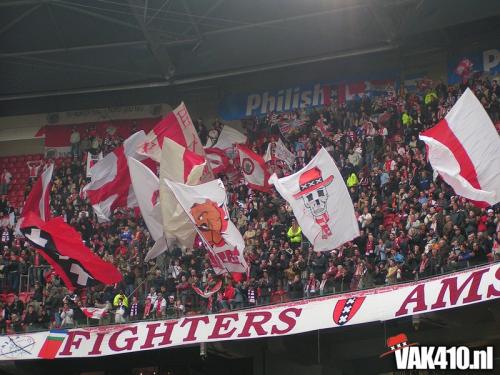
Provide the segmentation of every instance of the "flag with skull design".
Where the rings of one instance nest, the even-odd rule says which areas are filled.
[[[347,242],[359,236],[359,227],[355,216],[353,204],[343,179],[334,161],[323,147],[314,158],[302,169],[296,173],[287,177],[279,178],[274,173],[269,180],[269,184],[274,184],[276,189],[291,206],[295,216],[305,235],[313,245],[315,251],[326,251],[334,249]]]

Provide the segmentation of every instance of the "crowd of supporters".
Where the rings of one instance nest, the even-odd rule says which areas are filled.
[[[19,213],[10,206],[4,195],[0,200],[0,209],[4,214],[0,238],[0,270],[2,294],[8,296],[0,306],[0,333],[89,324],[81,309],[85,306],[104,308],[109,312],[100,319],[101,324],[229,310],[409,281],[500,259],[500,207],[481,209],[455,194],[432,170],[426,160],[425,147],[418,139],[419,132],[434,125],[444,116],[467,86],[473,90],[496,124],[500,118],[500,88],[495,80],[484,78],[453,86],[439,82],[418,93],[392,93],[377,97],[363,96],[344,104],[333,98],[330,106],[283,114],[270,114],[266,117],[244,120],[251,148],[260,155],[265,154],[269,142],[282,138],[286,145],[295,155],[295,163],[291,168],[279,160],[269,161],[269,168],[280,176],[299,170],[324,146],[332,155],[348,186],[358,219],[361,235],[353,241],[329,252],[316,253],[303,234],[286,202],[274,191],[269,194],[248,189],[239,176],[221,176],[226,185],[231,218],[241,232],[246,243],[245,256],[249,265],[248,275],[224,275],[221,289],[209,298],[202,297],[193,287],[205,292],[217,288],[219,279],[213,272],[206,252],[201,244],[192,248],[174,248],[152,261],[144,263],[144,257],[153,242],[140,216],[135,211],[117,210],[109,223],[98,223],[88,202],[79,195],[87,181],[83,156],[86,150],[110,152],[121,143],[119,139],[92,139],[92,132],[71,135],[72,154],[55,172],[51,197],[52,216],[60,215],[80,232],[85,243],[99,256],[116,265],[124,276],[122,284],[109,286],[99,285],[70,294],[57,275],[13,229]],[[203,143],[215,137],[223,124],[216,122],[209,131],[199,120],[196,125]],[[283,128],[283,122],[300,124]]]

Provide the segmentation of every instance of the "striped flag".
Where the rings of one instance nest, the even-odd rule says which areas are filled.
[[[50,330],[48,335],[43,345],[38,354],[38,358],[49,359],[54,359],[58,353],[60,348],[65,340],[67,334],[67,330]]]
[[[481,104],[470,89],[467,89],[443,120],[433,127],[420,134],[420,139],[425,142],[428,149],[428,159],[434,170],[454,189],[455,193],[471,200],[479,207],[494,205],[500,201],[500,138],[491,120]]]

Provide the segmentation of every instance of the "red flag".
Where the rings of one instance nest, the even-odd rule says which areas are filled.
[[[106,284],[112,284],[122,281],[122,274],[116,269],[114,265],[105,261],[93,253],[89,248],[84,245],[80,233],[63,221],[62,217],[58,217],[44,222],[36,215],[30,212],[24,217],[21,227],[21,231],[25,237],[53,267],[55,271],[62,279],[69,290],[73,290],[77,287],[84,287],[92,285],[98,282]]]
[[[241,145],[237,145],[240,161],[241,169],[248,186],[253,189],[268,192],[271,188],[268,182],[270,175],[264,160],[261,156],[255,153],[245,146]]]
[[[49,202],[51,186],[51,181],[54,165],[51,163],[38,179],[27,198],[22,211],[22,216],[26,215],[30,212],[34,213],[44,221],[49,220],[51,216]]]

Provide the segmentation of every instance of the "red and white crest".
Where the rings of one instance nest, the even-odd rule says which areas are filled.
[[[338,300],[335,306],[333,313],[333,318],[334,322],[338,325],[342,325],[346,324],[349,320],[353,318],[354,316],[360,308],[364,301],[366,297],[352,297],[350,298]]]

